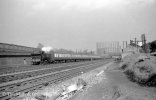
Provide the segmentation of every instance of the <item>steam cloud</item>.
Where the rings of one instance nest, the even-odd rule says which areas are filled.
[[[49,53],[53,48],[49,46],[45,47],[43,47],[42,50],[43,51],[47,53]]]

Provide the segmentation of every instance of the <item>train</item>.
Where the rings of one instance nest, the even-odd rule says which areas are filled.
[[[69,53],[62,53],[50,50],[52,51],[48,52],[41,51],[38,53],[33,53],[31,54],[32,62],[33,65],[45,64],[50,63],[56,63],[65,62],[63,63],[70,62],[85,61],[99,60],[103,58],[102,57],[95,55],[82,54],[74,53],[73,54]]]
[[[68,50],[62,50],[56,49],[56,50],[49,47],[36,48],[24,46],[11,44],[4,43],[0,43],[0,59],[1,57],[0,65],[5,65],[10,64],[9,65],[17,64],[17,65],[21,64],[22,66],[23,62],[26,62],[28,64],[37,65],[42,64],[53,63],[70,62],[84,61],[88,61],[102,59],[100,56],[94,55],[92,54],[76,53],[72,51]],[[6,58],[10,59],[11,61],[6,61]],[[18,58],[18,62],[17,60]],[[6,63],[7,62],[7,64]]]

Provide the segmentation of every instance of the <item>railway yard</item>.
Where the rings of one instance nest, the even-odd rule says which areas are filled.
[[[25,66],[0,68],[0,89],[1,93],[0,96],[0,100],[10,100],[19,96],[19,93],[26,93],[41,89],[51,84],[55,84],[76,76],[81,75],[81,74],[89,71],[108,63],[109,62],[113,61],[109,59],[104,59],[106,60],[87,61],[81,62],[77,62],[54,64],[39,65],[35,65]]]
[[[13,68],[17,70],[10,70],[9,72],[5,71],[1,72],[0,78],[6,82],[1,81],[0,87],[0,91],[2,91],[0,96],[0,100],[156,100],[156,95],[155,83],[155,79],[150,79],[151,86],[147,86],[145,82],[144,85],[140,85],[140,80],[147,77],[143,75],[145,75],[146,71],[137,72],[136,76],[133,76],[124,72],[128,70],[132,70],[131,65],[136,62],[140,65],[149,61],[152,64],[143,64],[149,66],[155,64],[155,58],[147,55],[141,54],[129,54],[123,58],[125,59],[120,60],[116,59],[107,59],[92,61],[77,62],[65,63],[54,64],[40,65],[34,65],[30,67],[25,67]],[[135,82],[128,78],[130,77],[139,79],[135,81]],[[142,62],[137,62],[141,59],[145,60]],[[150,72],[149,74],[155,75],[154,72]],[[152,69],[155,70],[155,66],[151,67]],[[132,63],[127,65],[127,62]],[[126,63],[127,67],[124,67]],[[142,75],[142,77],[139,76]]]
[[[35,48],[16,45],[0,43],[0,100],[156,100],[156,89],[155,91],[156,83],[155,79],[156,75],[155,61],[155,57],[148,54],[141,53],[132,51],[126,51],[133,48],[126,49],[123,53],[119,53],[108,56],[102,56],[95,54],[91,52],[86,53],[80,52],[62,51],[53,50],[46,47],[46,50],[39,49]]]

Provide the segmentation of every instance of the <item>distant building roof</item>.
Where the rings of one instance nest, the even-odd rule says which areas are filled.
[[[19,45],[11,44],[4,43],[0,43],[0,52],[16,52],[14,53],[21,52],[35,52],[33,51],[37,52],[35,51],[40,51],[40,49],[32,47],[23,46]]]

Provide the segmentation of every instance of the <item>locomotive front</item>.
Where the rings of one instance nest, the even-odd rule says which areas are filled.
[[[53,52],[51,47],[44,47],[38,52],[36,52],[31,54],[32,60],[32,64],[34,65],[43,64],[50,63],[54,62],[54,52]]]

